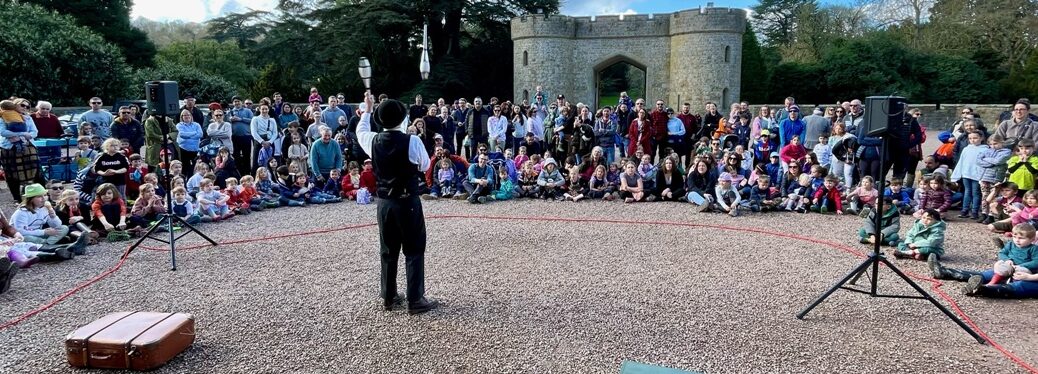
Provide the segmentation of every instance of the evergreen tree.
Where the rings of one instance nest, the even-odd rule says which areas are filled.
[[[146,33],[132,26],[130,20],[130,14],[133,4],[132,0],[21,0],[22,3],[36,4],[55,11],[72,16],[79,25],[87,27],[121,49],[127,61],[131,66],[138,67],[152,66],[154,57],[157,51],[155,46],[149,39]]]

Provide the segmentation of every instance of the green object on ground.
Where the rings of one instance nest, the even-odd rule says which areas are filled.
[[[698,374],[698,373],[647,364],[640,363],[632,361],[625,361],[622,364],[620,374]]]

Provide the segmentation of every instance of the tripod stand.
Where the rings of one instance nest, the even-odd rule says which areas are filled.
[[[170,159],[169,142],[169,128],[164,115],[156,115],[155,117],[163,133],[163,141],[162,150],[164,151],[162,171],[163,175],[163,183],[166,189],[166,212],[158,215],[158,219],[152,227],[127,250],[123,257],[128,256],[147,239],[151,239],[167,244],[170,250],[171,270],[176,272],[176,241],[184,236],[193,232],[199,235],[213,246],[217,246],[216,242],[185,221],[173,212],[172,186],[172,178],[169,172]],[[169,234],[169,239],[151,236],[161,227]],[[174,229],[174,222],[185,231],[177,235]]]
[[[881,232],[884,201],[881,195],[877,202],[877,207],[874,216],[875,238],[872,252],[865,260],[795,316],[802,320],[808,313],[839,289],[865,294],[873,297],[928,300],[936,307],[980,343],[984,345],[985,341],[981,336],[935,299],[888,260],[881,250],[882,236]],[[920,295],[894,295],[882,294],[877,291],[879,282],[878,271],[881,263],[914,289]],[[846,286],[847,283],[853,285],[865,273],[871,268],[869,279],[869,291]],[[879,147],[880,169],[885,170],[882,166],[885,162],[886,145],[887,139],[880,137],[881,143]],[[884,188],[884,175],[876,180],[878,190],[882,192]]]

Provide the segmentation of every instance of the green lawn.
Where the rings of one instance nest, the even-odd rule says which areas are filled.
[[[604,106],[608,106],[613,107],[617,106],[619,98],[619,94],[611,96],[600,96],[597,108],[600,108]]]

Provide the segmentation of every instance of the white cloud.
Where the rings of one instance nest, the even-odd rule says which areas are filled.
[[[177,0],[173,1],[165,0],[136,0],[131,14],[132,18],[142,17],[154,20],[178,20],[200,22],[222,15],[229,11],[247,8],[262,10],[273,9],[278,0]]]
[[[561,13],[572,16],[614,15],[621,14],[637,14],[631,7],[632,3],[637,2],[633,0],[572,0],[564,2]]]

